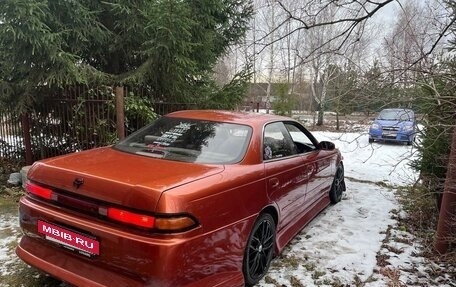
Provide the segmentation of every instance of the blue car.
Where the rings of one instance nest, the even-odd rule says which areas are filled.
[[[409,146],[413,143],[416,133],[416,121],[414,112],[411,109],[398,108],[394,109],[386,109],[382,110],[374,121],[369,130],[369,143],[376,141],[374,140],[383,141],[405,142]]]

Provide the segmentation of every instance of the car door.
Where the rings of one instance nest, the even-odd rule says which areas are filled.
[[[317,142],[310,132],[296,122],[287,122],[285,125],[293,141],[297,147],[298,153],[307,161],[307,187],[305,200],[302,204],[302,212],[306,212],[308,210],[322,198],[329,195],[329,189],[332,183],[333,171],[333,167],[335,163],[334,152],[330,151],[321,150],[317,148]]]
[[[306,186],[309,176],[309,166],[306,159],[299,155],[291,137],[283,122],[275,122],[265,126],[263,137],[263,157],[266,175],[268,196],[278,205],[280,217],[280,221],[278,227],[278,231],[291,226],[302,209],[300,205],[305,201],[306,195]]]

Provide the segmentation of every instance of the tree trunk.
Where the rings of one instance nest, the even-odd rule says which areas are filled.
[[[339,114],[338,108],[336,111],[336,130],[339,131],[340,129]]]
[[[319,105],[318,116],[317,123],[316,125],[318,126],[322,126],[323,124],[323,113],[324,115],[323,106],[322,104]]]
[[[269,114],[271,106],[271,100],[272,86],[271,88],[272,83],[274,67],[274,45],[273,41],[275,38],[274,39],[275,18],[275,14],[274,5],[271,5],[271,9],[272,17],[271,16],[272,24],[272,29],[270,37],[271,41],[270,50],[270,66],[268,78],[267,96],[266,103],[266,113]]]
[[[327,89],[327,83],[325,79],[324,81],[322,81],[321,97],[320,98],[319,108],[318,115],[317,126],[321,126],[323,125],[324,111],[324,107],[326,99]]]
[[[317,86],[319,82],[319,75],[317,72],[314,76],[314,78],[311,84],[312,95],[312,99],[310,103],[311,105],[311,110],[313,113],[313,106],[314,100],[317,104],[317,108],[314,110],[317,111],[319,114],[321,103],[321,102],[318,96]],[[313,114],[313,125],[317,124],[316,123],[315,116],[315,111]]]
[[[435,248],[440,254],[446,253],[449,247],[450,241],[455,242],[456,238],[450,238],[452,229],[456,224],[456,150],[456,125],[453,129],[452,141],[445,182],[441,206],[439,216]]]

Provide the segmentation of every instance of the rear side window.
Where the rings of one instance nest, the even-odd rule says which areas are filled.
[[[263,143],[263,159],[268,160],[281,158],[297,154],[297,150],[295,145],[288,131],[285,127],[283,122],[277,122],[266,125],[264,130]]]

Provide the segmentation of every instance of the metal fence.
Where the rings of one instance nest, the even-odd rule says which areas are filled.
[[[119,114],[119,109],[116,109],[116,95],[113,87],[103,87],[91,88],[83,86],[69,88],[55,92],[33,106],[27,113],[17,115],[12,107],[1,107],[0,112],[0,159],[24,164],[29,164],[34,161],[41,159],[111,144],[118,140],[119,131],[116,123],[119,118],[124,119],[124,114]],[[174,111],[184,109],[195,109],[195,104],[177,103],[151,102],[150,106],[157,114],[162,115]],[[129,117],[129,125],[125,131],[126,135],[146,124],[141,118],[133,118]],[[133,93],[124,91],[123,95],[127,97]],[[121,113],[125,112],[121,108]]]
[[[21,158],[24,152],[23,147],[23,137],[22,133],[21,116],[14,113],[13,109],[9,107],[5,107],[3,111],[4,112],[0,112],[0,158],[12,160],[17,161]]]

